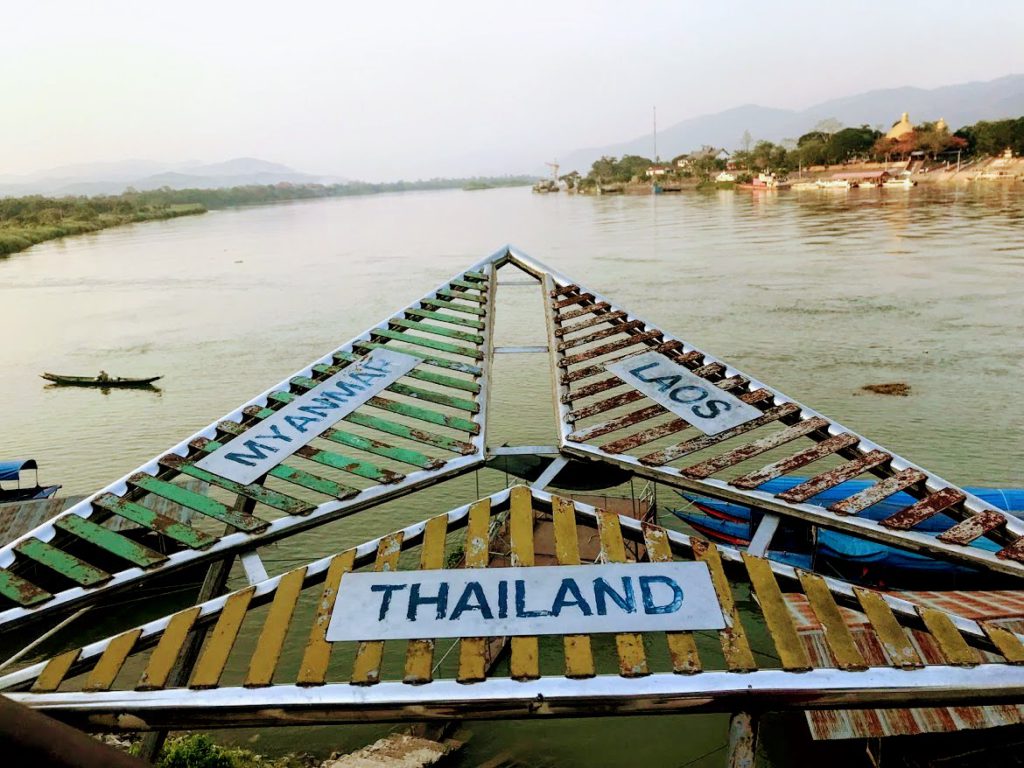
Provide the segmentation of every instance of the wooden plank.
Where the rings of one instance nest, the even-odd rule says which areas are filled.
[[[362,349],[385,349],[402,353],[419,358],[427,365],[469,374],[476,376],[481,376],[483,372],[480,367],[459,361],[450,360],[445,358],[440,358],[420,350],[414,347],[398,346],[392,343],[385,343],[357,341],[352,346]]]
[[[35,538],[27,538],[14,547],[14,551],[36,562],[49,568],[79,585],[85,587],[93,586],[111,579],[110,574],[50,544]]]
[[[466,568],[478,568],[487,567],[489,560],[489,542],[490,498],[475,502],[471,507],[468,516],[466,533],[465,556],[464,560]],[[486,676],[486,653],[487,643],[486,638],[461,638],[459,665],[457,678],[459,682],[466,683],[482,681]]]
[[[951,544],[967,545],[990,532],[1006,525],[1007,519],[1003,513],[986,510],[971,515],[937,536],[938,540]]]
[[[927,477],[924,473],[916,469],[908,468],[880,481],[869,487],[840,501],[834,503],[827,508],[831,511],[843,515],[854,515],[900,491],[925,481]]]
[[[474,453],[476,449],[471,443],[422,430],[375,416],[355,412],[344,418],[346,421],[413,441],[429,445],[463,455],[468,455]]]
[[[647,661],[642,633],[623,633],[615,636],[619,665],[619,674],[625,677],[639,677],[650,673]],[[601,553],[607,563],[626,563],[626,553],[618,516],[606,510],[597,509]]]
[[[470,294],[464,291],[456,291],[444,288],[436,290],[436,295],[452,299],[461,299],[484,305],[487,302],[486,295],[480,294]]]
[[[624,349],[659,339],[663,336],[663,332],[655,330],[647,332],[635,334],[627,338],[595,347],[585,351],[563,357],[558,363],[559,367],[566,368],[572,365],[589,360]]]
[[[574,371],[566,371],[562,373],[560,380],[564,385],[607,372],[607,365],[630,357],[638,353],[631,351],[625,354],[597,364],[580,368]],[[666,354],[682,346],[682,342],[672,341],[667,341],[647,350]],[[702,357],[701,353],[696,351],[678,356],[667,355],[677,363],[682,364]]]
[[[218,539],[171,518],[159,514],[139,504],[122,499],[112,494],[106,493],[93,500],[93,506],[108,511],[167,537],[190,548],[201,549],[213,544]]]
[[[802,503],[823,492],[841,484],[886,463],[892,458],[890,454],[876,449],[866,454],[837,467],[810,478],[802,483],[776,495],[779,499],[792,503]]]
[[[453,301],[435,298],[421,300],[420,304],[427,307],[442,308],[475,316],[485,316],[486,312],[484,309],[478,307],[459,304]]]
[[[0,594],[21,606],[31,606],[52,598],[51,594],[25,579],[5,569],[0,569]]]
[[[50,659],[34,682],[30,690],[34,693],[48,693],[56,691],[60,686],[71,667],[79,657],[81,649],[73,649]]]
[[[486,283],[472,282],[459,279],[451,281],[449,285],[480,291],[485,291],[487,287]]]
[[[442,386],[458,389],[476,394],[480,392],[481,388],[480,384],[474,381],[423,370],[415,368],[403,377],[412,378],[433,383]],[[334,352],[333,358],[351,363],[364,358],[347,352]],[[332,374],[342,368],[338,368],[328,372]],[[313,368],[318,369],[319,365]]]
[[[243,683],[243,687],[258,687],[270,685],[277,667],[296,604],[302,589],[306,571],[306,566],[288,572],[282,576],[275,591],[273,600],[251,658],[247,674]]]
[[[229,595],[223,607],[217,622],[204,645],[189,682],[189,687],[194,689],[217,688],[221,676],[249,606],[255,587],[250,587]]]
[[[556,321],[564,323],[566,321],[604,310],[611,306],[606,302],[599,302],[589,306],[565,312],[557,312]]]
[[[377,396],[368,400],[367,405],[376,408],[433,424],[447,427],[474,435],[480,432],[480,424],[461,417],[451,416],[424,408],[390,400]]]
[[[439,515],[428,520],[425,526],[419,566],[421,570],[435,570],[443,568],[445,564],[445,548],[447,528],[447,515]],[[404,677],[404,682],[410,684],[423,684],[431,682],[433,673],[434,639],[409,640],[407,648]]]
[[[570,391],[564,394],[560,398],[560,402],[568,404],[605,391],[622,386],[626,383],[614,375],[610,377]]]
[[[394,483],[404,479],[404,475],[378,466],[372,463],[334,452],[314,448],[308,445],[296,450],[295,455],[348,473],[384,484]]]
[[[54,520],[54,527],[69,533],[136,565],[145,568],[166,561],[166,556],[76,514]]]
[[[692,426],[683,419],[675,418],[658,425],[608,443],[600,446],[600,450],[613,454],[619,454],[669,435],[677,433]]]
[[[918,668],[924,666],[921,658],[909,639],[906,632],[895,617],[891,609],[878,592],[854,586],[854,591],[869,622],[884,650],[892,666],[900,668]]]
[[[742,557],[759,605],[783,668],[790,671],[804,671],[811,668],[811,663],[802,642],[799,637],[787,604],[777,582],[768,560],[743,552]]]
[[[320,436],[333,442],[368,453],[389,458],[395,461],[424,469],[435,470],[444,466],[446,460],[428,456],[418,451],[394,446],[378,440],[336,429],[328,429]]]
[[[136,687],[137,690],[155,690],[164,688],[192,628],[201,611],[201,607],[195,606],[174,614],[170,619],[149,659],[146,667]]]
[[[515,567],[535,565],[534,548],[534,515],[532,507],[532,493],[527,486],[514,486],[510,492],[510,504],[509,523],[511,542],[511,565]],[[518,680],[532,680],[540,677],[539,664],[539,645],[537,637],[519,636],[511,638],[511,658],[510,662],[511,678]]]
[[[564,325],[555,329],[554,333],[555,337],[563,337],[569,334],[573,333],[622,318],[626,316],[626,312],[622,311],[614,311],[596,315],[583,322],[569,326]]]
[[[798,570],[799,578],[809,604],[822,627],[826,642],[836,662],[838,668],[846,670],[863,670],[868,666],[855,641],[824,579],[816,574]]]
[[[572,422],[590,417],[646,398],[645,394],[634,388],[626,392],[571,411],[565,416],[566,420]]]
[[[111,639],[96,665],[90,673],[83,687],[84,691],[105,691],[111,688],[117,676],[142,633],[142,629],[134,629],[116,636]]]
[[[571,499],[553,496],[551,501],[556,554],[559,565],[581,565],[578,542],[574,505]],[[568,635],[563,638],[565,662],[565,676],[571,678],[587,678],[595,675],[595,667],[589,635]]]
[[[317,603],[309,637],[300,666],[297,681],[299,686],[321,685],[325,684],[332,646],[326,639],[326,634],[342,577],[353,569],[355,558],[355,549],[350,549],[335,556],[330,563],[320,598]]]
[[[476,329],[485,329],[485,323],[481,321],[459,317],[436,311],[418,308],[410,308],[403,311],[406,316],[410,316],[431,319],[442,322],[446,322],[464,327],[468,327]]]
[[[917,611],[945,657],[948,664],[956,666],[975,666],[983,661],[977,652],[969,646],[946,612],[923,606],[917,606]]]
[[[127,482],[131,485],[225,523],[236,529],[251,532],[262,530],[267,527],[268,523],[254,516],[233,510],[209,497],[141,472],[129,478]]]
[[[854,446],[859,442],[859,438],[849,433],[844,433],[828,437],[824,440],[797,453],[772,463],[764,467],[728,481],[734,487],[747,490],[756,488],[765,483],[794,471],[840,451]]]
[[[379,640],[371,640],[360,642],[353,665],[351,683],[357,685],[371,685],[379,682],[383,657],[384,642]],[[385,572],[397,570],[403,537],[402,531],[384,536],[380,541],[374,567],[374,572]]]
[[[579,291],[579,286],[573,283],[562,286],[557,286],[553,289],[549,291],[549,298],[556,298],[559,296]]]
[[[575,296],[564,298],[566,299],[557,300],[552,303],[553,308],[557,311],[567,307],[572,306],[590,301],[595,297],[592,294],[584,292]]]
[[[635,328],[642,327],[644,323],[638,320],[633,320],[621,323],[609,328],[599,330],[589,334],[564,340],[559,343],[557,347],[557,352],[563,352],[574,347],[587,344],[622,333]]]
[[[582,443],[620,430],[668,412],[665,408],[656,404],[631,413],[617,417],[606,422],[576,430],[567,436],[567,441]]]
[[[393,331],[388,329],[378,328],[371,331],[371,336],[382,337],[456,355],[468,357],[475,359],[482,359],[485,354],[479,349],[438,341],[434,339],[417,336],[399,331]]]
[[[697,646],[693,634],[689,632],[666,632],[666,637],[673,666],[673,672],[680,674],[691,674],[701,672],[702,666]],[[642,527],[647,554],[651,562],[673,562],[673,557],[667,532],[664,528],[643,522]]]
[[[820,430],[828,429],[829,421],[820,417],[813,417],[801,421],[796,424],[745,445],[738,447],[700,463],[685,468],[680,471],[689,477],[700,478],[707,478],[725,469],[736,465],[756,456]]]
[[[1003,655],[1008,664],[1024,664],[1024,644],[1016,633],[989,622],[980,622],[981,627],[997,649],[999,653]]]
[[[174,454],[167,454],[159,459],[159,465],[227,490],[236,495],[251,499],[256,502],[283,512],[288,515],[306,514],[316,507],[307,502],[264,487],[256,483],[244,484],[222,477],[198,467],[182,457]]]
[[[908,530],[915,527],[925,520],[958,504],[966,499],[966,494],[958,489],[946,487],[930,494],[921,500],[880,521],[881,526],[895,530]]]
[[[471,270],[467,270],[463,275],[463,277],[475,280],[485,284],[480,287],[486,287],[486,281],[488,280],[488,276],[482,272]]]
[[[473,413],[479,412],[480,408],[479,404],[471,400],[398,383],[394,383],[387,388],[391,392],[412,398],[426,401]]]
[[[727,578],[716,546],[712,543],[695,537],[690,538],[695,559],[705,562],[708,566],[719,603],[728,626],[719,632],[725,662],[730,671],[739,672],[756,670],[757,666]]]

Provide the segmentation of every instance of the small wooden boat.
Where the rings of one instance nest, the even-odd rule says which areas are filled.
[[[156,381],[163,377],[159,376],[143,378],[132,378],[101,376],[90,377],[84,376],[74,376],[62,375],[44,372],[41,377],[58,385],[98,387],[102,388],[121,387],[150,387]]]
[[[39,482],[38,475],[38,467],[35,459],[24,459],[11,461],[0,461],[0,504],[5,503],[48,498],[52,496],[60,489],[61,485],[42,486]],[[22,472],[26,470],[35,470],[35,485],[22,487],[21,478]],[[16,487],[3,488],[3,483],[8,481],[17,483]]]

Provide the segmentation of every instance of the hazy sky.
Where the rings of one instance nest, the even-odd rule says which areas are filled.
[[[633,138],[649,130],[652,105],[657,104],[660,126],[745,103],[794,108],[871,89],[907,85],[930,87],[1024,72],[1024,2],[787,2],[547,0],[543,2],[238,2],[92,2],[35,0],[5,4],[0,52],[0,173],[22,173],[69,163],[135,158],[213,162],[248,155],[287,164],[304,171],[375,180],[543,169],[542,161],[574,149]]]

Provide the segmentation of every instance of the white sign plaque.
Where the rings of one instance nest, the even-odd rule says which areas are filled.
[[[282,461],[411,370],[420,362],[419,358],[387,349],[374,349],[369,356],[332,376],[196,463],[199,468],[243,484],[252,483]]]
[[[706,564],[702,562],[525,567],[350,573],[343,576],[325,639],[332,642],[372,640],[574,634],[723,629],[726,625]]]
[[[606,365],[606,369],[707,435],[714,435],[763,415],[760,410],[725,391],[657,352],[651,351]]]

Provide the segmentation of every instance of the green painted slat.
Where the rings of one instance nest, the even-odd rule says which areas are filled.
[[[444,460],[434,459],[417,451],[391,446],[382,442],[339,430],[335,429],[329,429],[322,436],[336,443],[361,450],[370,453],[393,459],[399,462],[426,469],[438,469],[444,465]]]
[[[468,455],[475,452],[475,448],[471,443],[432,433],[376,417],[357,412],[347,415],[344,420],[358,425],[450,451],[463,455]]]
[[[436,293],[438,295],[450,298],[462,299],[485,305],[486,301],[486,297],[461,291],[457,291],[446,289],[439,289]]]
[[[484,337],[478,334],[474,334],[447,328],[429,323],[398,318],[387,321],[392,325],[424,332],[481,345],[484,341]]]
[[[197,549],[205,548],[217,541],[216,537],[211,536],[173,519],[159,514],[141,505],[121,499],[111,494],[105,494],[93,501],[93,505],[154,531],[190,548]]]
[[[421,308],[410,308],[403,311],[405,315],[417,317],[426,318],[481,330],[485,329],[485,322],[454,316],[444,313]]]
[[[166,499],[223,522],[237,529],[249,532],[260,530],[266,527],[268,523],[254,516],[232,510],[215,500],[144,473],[138,473],[127,480],[130,484]]]
[[[52,595],[23,578],[9,571],[0,569],[0,594],[21,606],[30,606],[51,599]]]
[[[371,336],[377,336],[404,342],[440,351],[477,359],[483,359],[483,352],[477,349],[421,337],[398,331],[394,331],[387,329],[376,329],[371,332]]]
[[[297,450],[296,454],[312,461],[359,476],[382,483],[390,483],[397,482],[404,478],[402,474],[378,467],[370,463],[332,452],[316,449],[309,446],[305,446]]]
[[[436,298],[427,299],[421,300],[421,304],[440,308],[444,308],[468,314],[482,317],[486,314],[486,310],[478,307],[462,305],[454,302]]]
[[[480,392],[482,386],[477,382],[453,377],[416,368],[405,375],[408,377],[470,392],[475,394]],[[338,352],[333,354],[335,358],[349,362],[359,359],[355,354]],[[318,370],[319,366],[313,366]]]
[[[15,551],[34,561],[51,569],[81,586],[88,587],[109,580],[110,574],[89,564],[82,560],[47,543],[34,538],[30,538],[23,541],[15,547]]]
[[[438,367],[470,374],[477,376],[482,375],[482,369],[471,364],[434,357],[417,349],[401,346],[389,345],[373,342],[358,341],[353,345],[356,347],[370,349],[386,349],[400,352],[423,359],[426,364]]]
[[[183,474],[199,479],[283,512],[290,515],[305,514],[313,510],[314,506],[307,502],[263,487],[257,484],[242,484],[206,471],[187,462],[176,456],[166,456],[159,461],[162,465],[175,469]]]
[[[478,404],[474,401],[456,397],[399,383],[395,383],[388,387],[388,391],[414,398],[466,411],[472,413],[477,413],[480,409]]]
[[[76,514],[72,514],[54,521],[54,526],[141,567],[148,567],[167,560],[166,556]]]
[[[389,400],[379,397],[369,399],[367,405],[391,412],[396,413],[430,423],[445,426],[472,434],[478,434],[480,430],[480,425],[460,417],[448,416],[444,414],[426,409]]]
[[[481,281],[486,281],[488,276],[478,271],[471,270],[467,270],[463,275],[464,277],[471,278]]]
[[[482,284],[478,282],[473,282],[465,280],[457,279],[451,281],[450,285],[476,290],[482,291],[486,290],[486,283]]]

